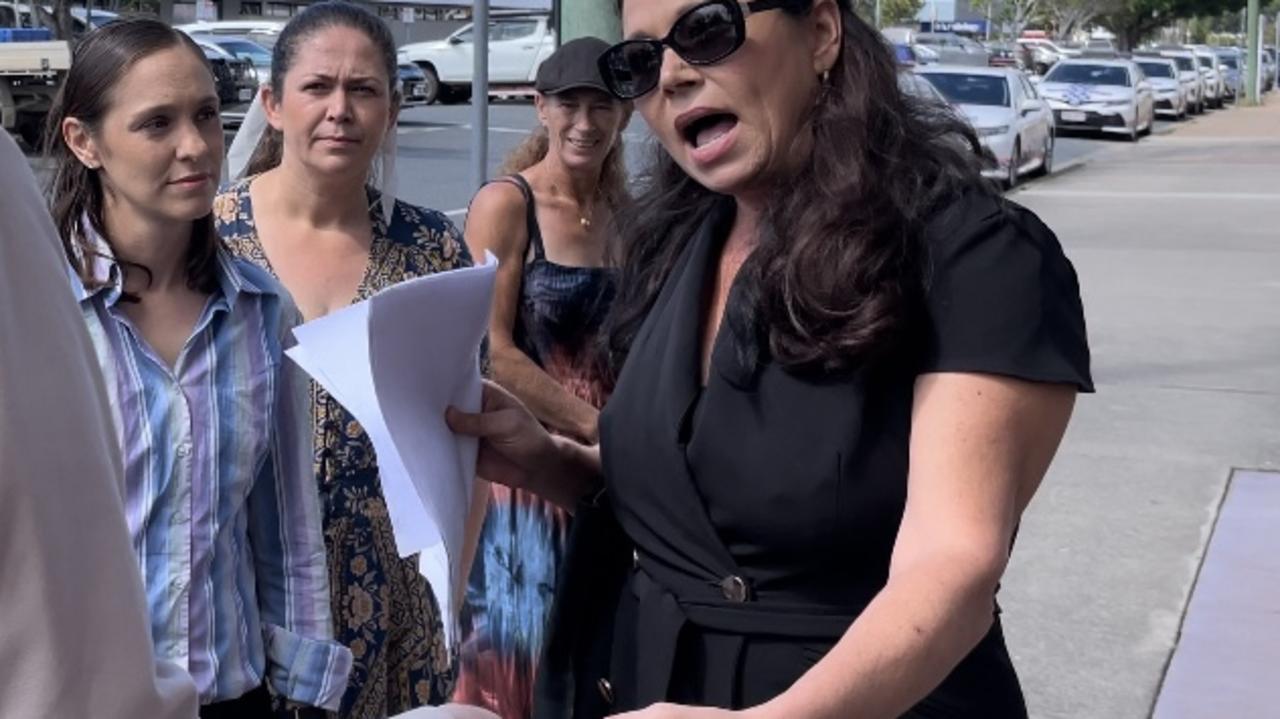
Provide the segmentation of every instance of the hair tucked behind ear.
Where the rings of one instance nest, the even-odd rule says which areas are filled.
[[[114,22],[90,33],[76,46],[71,67],[47,117],[45,136],[46,153],[55,168],[48,189],[52,217],[61,237],[68,260],[87,288],[94,289],[93,260],[99,250],[85,234],[82,222],[86,219],[94,231],[112,247],[104,219],[104,192],[99,170],[88,168],[76,157],[64,139],[62,128],[64,121],[70,118],[78,120],[91,135],[96,134],[110,108],[111,91],[138,61],[155,53],[176,47],[186,48],[208,66],[203,52],[188,36],[156,20],[136,18]],[[217,254],[220,243],[211,214],[195,221],[185,262],[186,280],[191,288],[206,292],[216,289]],[[121,262],[122,271],[139,270],[150,275],[149,269],[137,264]],[[121,297],[128,301],[138,301],[136,296],[126,293]]]
[[[980,146],[971,129],[950,111],[909,97],[899,90],[896,61],[879,33],[853,13],[849,0],[837,0],[844,32],[840,55],[812,115],[813,155],[799,175],[776,187],[755,251],[744,265],[739,280],[746,302],[730,304],[725,318],[739,338],[749,338],[737,350],[744,359],[755,360],[758,348],[766,348],[774,361],[792,370],[840,373],[886,359],[902,349],[922,303],[925,257],[922,234],[926,220],[943,202],[969,188],[988,186],[980,177]],[[621,271],[618,297],[606,326],[608,353],[614,371],[618,372],[640,327],[689,238],[723,198],[695,182],[659,146],[635,203],[616,218]],[[796,0],[784,9],[795,17],[810,13],[814,0]]]
[[[319,31],[335,27],[343,27],[357,30],[365,34],[378,50],[388,77],[389,90],[394,98],[398,92],[398,65],[395,41],[389,28],[380,18],[362,7],[342,0],[327,0],[306,7],[285,25],[272,49],[272,74],[270,84],[273,95],[278,100],[284,95],[284,79],[295,61],[300,44]],[[281,132],[268,126],[247,164],[246,175],[255,175],[277,167],[282,160],[283,140]]]

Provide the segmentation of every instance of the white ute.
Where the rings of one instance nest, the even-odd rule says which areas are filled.
[[[0,127],[17,135],[34,148],[38,146],[46,114],[51,107],[53,98],[71,64],[71,49],[66,41],[53,40],[51,33],[42,29],[22,28],[19,4],[11,2],[0,2]]]
[[[488,28],[490,90],[500,93],[531,94],[538,67],[556,48],[555,33],[546,14],[505,14],[492,17]],[[425,93],[427,104],[439,101],[445,103],[467,101],[471,97],[474,63],[473,25],[467,25],[443,40],[404,45],[399,50],[399,55],[418,65],[426,76]]]

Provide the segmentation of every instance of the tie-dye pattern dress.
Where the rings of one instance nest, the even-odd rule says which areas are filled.
[[[485,707],[506,719],[528,719],[532,711],[533,682],[565,548],[569,516],[563,509],[529,493],[494,484],[461,615],[463,636],[455,701]],[[564,266],[548,261],[537,221],[533,192],[523,177],[503,178],[520,188],[526,199],[526,221],[531,255],[524,269],[514,341],[534,362],[570,392],[599,409],[610,391],[594,357],[599,327],[614,291],[614,273],[611,269]]]

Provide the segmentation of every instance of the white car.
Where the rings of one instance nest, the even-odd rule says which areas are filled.
[[[1186,118],[1190,104],[1189,89],[1182,81],[1177,65],[1172,59],[1155,56],[1134,56],[1134,61],[1141,69],[1152,87],[1155,97],[1155,112],[1159,115],[1165,115],[1181,120]]]
[[[1055,142],[1055,125],[1052,112],[1023,73],[1013,68],[985,68],[950,66],[930,66],[917,69],[917,73],[928,80],[966,117],[977,133],[982,143],[994,156],[995,166],[984,169],[984,176],[1002,180],[1007,187],[1015,186],[1022,175],[1030,173],[1047,174],[1052,171]]]
[[[1141,68],[1130,60],[1114,59],[1079,59],[1061,60],[1042,80],[1039,87],[1040,94],[1049,104],[1054,113],[1057,129],[1091,130],[1123,134],[1132,141],[1153,129],[1155,113],[1155,98],[1151,84],[1145,77]]]
[[[1222,108],[1225,104],[1227,92],[1225,76],[1221,71],[1216,55],[1211,48],[1196,46],[1191,49],[1196,58],[1206,85],[1205,96],[1209,107]]]
[[[1203,75],[1199,72],[1197,59],[1193,51],[1177,49],[1173,50],[1161,49],[1159,55],[1173,60],[1178,68],[1180,80],[1186,88],[1189,102],[1189,111],[1193,114],[1200,114],[1204,112],[1208,101],[1206,97],[1207,84]]]
[[[511,14],[492,17],[488,26],[489,63],[489,84],[493,89],[512,88],[524,90],[532,85],[542,62],[553,53],[556,47],[555,33],[546,14]],[[427,77],[427,101],[460,102],[470,99],[474,62],[473,25],[467,25],[443,40],[409,44],[399,48],[399,55],[419,66]]]

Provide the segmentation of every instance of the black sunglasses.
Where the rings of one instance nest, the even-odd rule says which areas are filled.
[[[613,94],[623,100],[633,100],[653,90],[659,82],[665,47],[669,47],[689,65],[709,65],[722,61],[740,48],[746,39],[745,14],[784,8],[795,4],[795,0],[753,0],[743,3],[733,0],[711,0],[687,10],[675,22],[665,38],[628,40],[612,46],[599,57],[598,64],[603,80]]]

